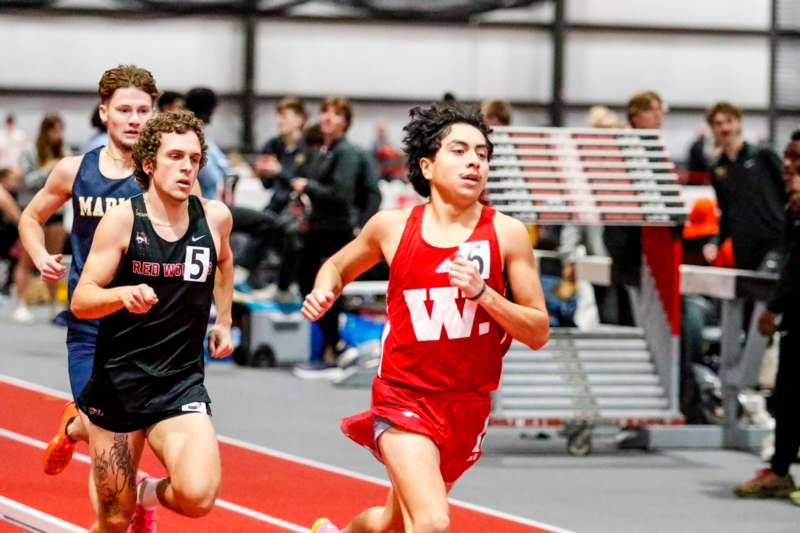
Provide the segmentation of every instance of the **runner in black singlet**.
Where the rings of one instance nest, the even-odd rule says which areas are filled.
[[[201,122],[188,111],[161,114],[146,124],[134,149],[135,175],[145,193],[108,211],[98,226],[88,259],[71,302],[72,312],[80,319],[101,318],[91,379],[77,400],[82,420],[88,429],[93,474],[99,500],[98,520],[90,531],[124,531],[137,503],[147,510],[159,503],[176,512],[191,517],[201,517],[212,509],[221,482],[219,452],[208,406],[210,400],[203,384],[204,377],[202,347],[213,293],[217,308],[217,322],[208,334],[210,355],[217,358],[232,352],[230,333],[233,266],[229,242],[232,219],[226,205],[189,195],[206,155]],[[164,464],[168,477],[134,482],[145,439]],[[153,531],[152,523],[140,528],[134,523],[131,531]]]

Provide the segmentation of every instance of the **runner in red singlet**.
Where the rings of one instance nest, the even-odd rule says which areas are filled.
[[[302,313],[312,321],[321,317],[341,293],[342,287],[383,258],[391,265],[381,365],[373,383],[371,410],[343,419],[341,428],[347,436],[371,450],[386,466],[392,486],[386,505],[364,510],[343,531],[392,531],[441,532],[449,530],[447,493],[456,479],[480,457],[490,409],[490,392],[498,387],[503,356],[513,337],[537,350],[548,338],[548,320],[528,234],[523,224],[478,202],[486,183],[493,146],[488,137],[490,131],[476,109],[438,104],[412,110],[404,141],[412,185],[431,201],[412,209],[380,211],[368,222],[358,237],[329,259],[319,271],[313,291],[306,296]],[[314,532],[339,531],[324,518],[314,523]]]

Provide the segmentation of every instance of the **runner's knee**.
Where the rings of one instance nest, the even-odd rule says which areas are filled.
[[[450,530],[450,519],[447,512],[440,512],[435,511],[431,512],[427,512],[417,517],[412,517],[413,527],[413,532],[426,533],[448,533]]]
[[[125,533],[127,530],[133,513],[133,509],[123,509],[119,507],[115,509],[110,509],[102,513],[99,521],[104,531],[111,533]]]
[[[186,516],[193,517],[202,517],[209,513],[213,508],[216,498],[217,492],[216,487],[211,484],[207,484],[204,486],[197,485],[193,486],[173,486],[176,499],[181,510]]]

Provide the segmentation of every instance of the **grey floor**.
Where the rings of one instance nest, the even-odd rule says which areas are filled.
[[[563,442],[521,439],[515,431],[491,429],[486,440],[486,453],[478,465],[466,473],[453,490],[453,498],[581,533],[698,532],[750,533],[759,532],[800,532],[800,508],[783,501],[742,501],[733,497],[731,487],[764,465],[754,454],[717,450],[620,451],[610,441],[597,443],[591,456],[579,458],[566,455]],[[214,402],[214,422],[220,434],[384,479],[382,467],[364,450],[350,442],[338,432],[338,418],[368,407],[367,389],[339,389],[328,383],[296,380],[287,369],[260,370],[240,368],[231,363],[215,363],[208,366],[207,383]],[[21,326],[10,322],[8,306],[0,304],[0,373],[68,392],[64,329],[49,325],[47,308],[37,309],[37,323]],[[800,468],[795,466],[794,475],[800,478]]]

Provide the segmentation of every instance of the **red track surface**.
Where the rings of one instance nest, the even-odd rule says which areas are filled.
[[[379,484],[221,442],[223,482],[220,499],[306,528],[319,516],[329,516],[335,523],[344,524],[363,508],[384,503],[388,488]],[[28,506],[83,527],[90,527],[93,517],[87,494],[88,465],[76,460],[59,476],[45,476],[40,467],[41,449],[0,436],[0,494]],[[43,441],[49,440],[61,415],[64,400],[39,392],[0,382],[0,428]],[[203,519],[190,520],[160,508],[158,522],[160,531],[201,533],[208,532],[288,531],[288,529],[218,506]],[[453,532],[511,533],[551,531],[484,513],[453,504],[451,508]],[[158,476],[165,471],[147,447],[140,468]],[[15,527],[0,521],[0,533],[20,531]],[[87,453],[87,447],[81,443],[77,451]]]

